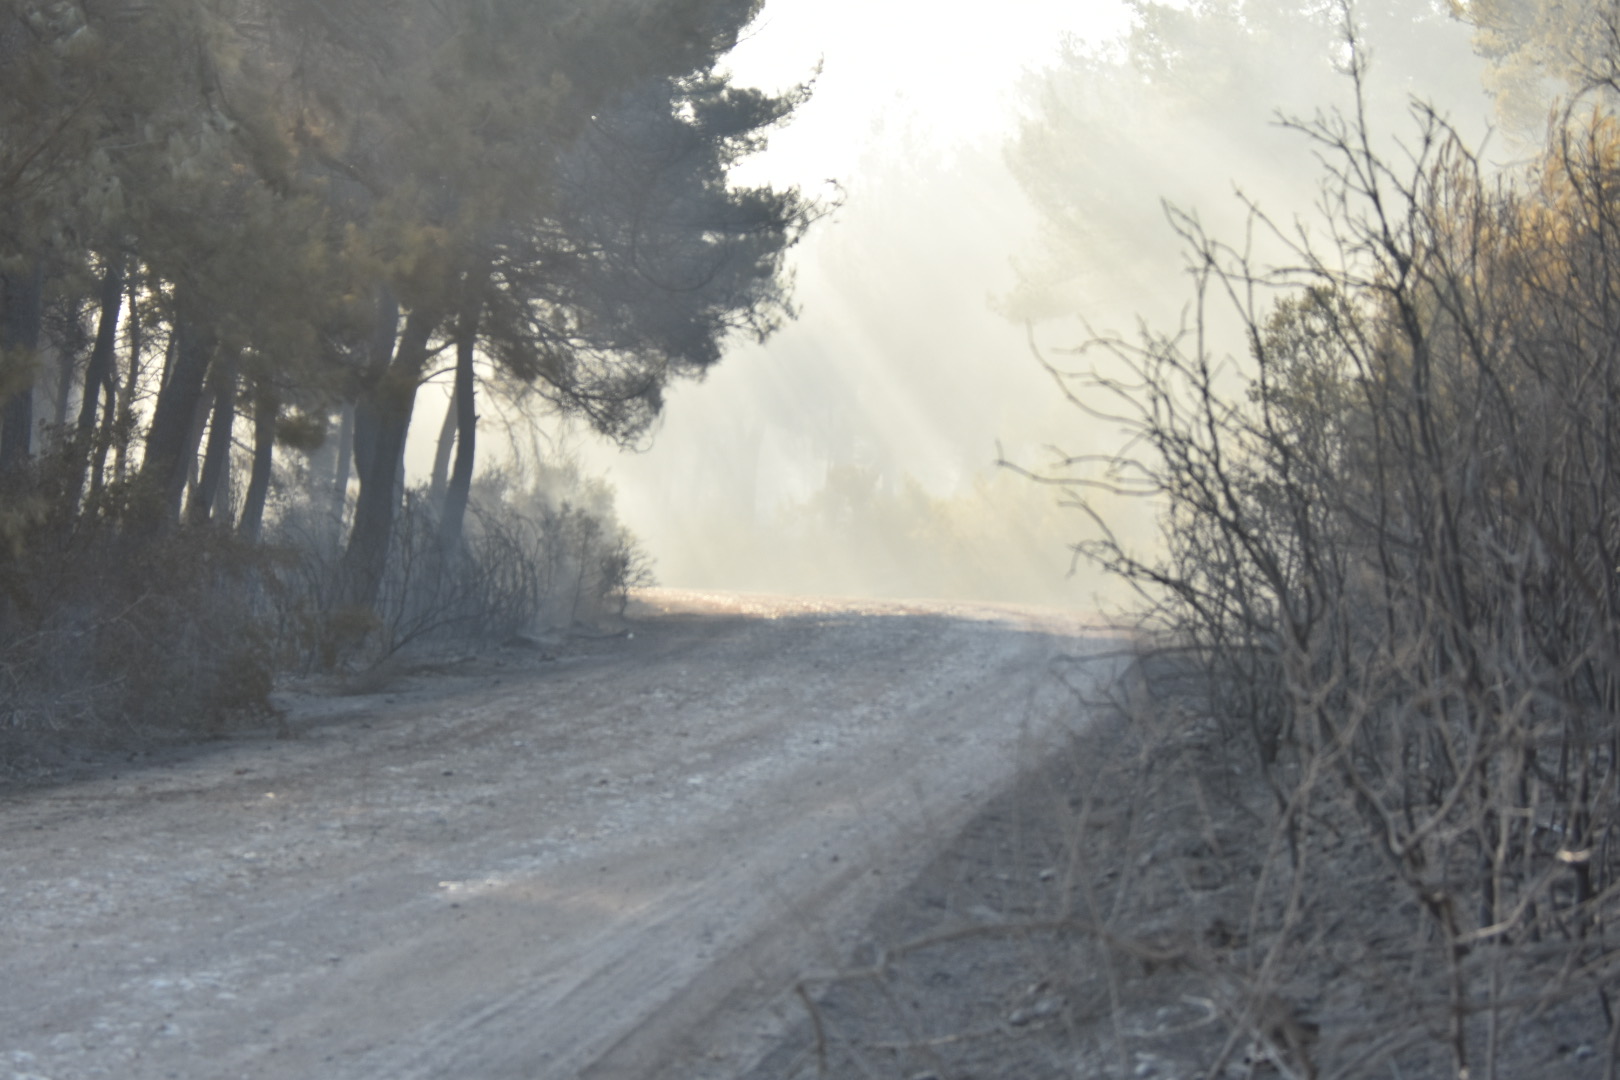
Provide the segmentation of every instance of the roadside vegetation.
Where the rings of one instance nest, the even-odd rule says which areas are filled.
[[[1125,452],[1072,458],[1041,478],[1064,489],[1094,526],[1081,554],[1138,587],[1140,655],[1101,723],[1025,789],[1021,832],[993,813],[978,828],[1000,831],[1000,856],[969,834],[947,858],[961,862],[950,903],[924,898],[891,918],[894,935],[868,961],[801,985],[809,1019],[796,1044],[759,1075],[1516,1078],[1620,1076],[1620,250],[1620,28],[1612,5],[1470,4],[1466,9],[1510,118],[1551,81],[1568,87],[1540,146],[1520,165],[1492,168],[1439,114],[1417,102],[1395,142],[1366,105],[1376,69],[1345,5],[1337,55],[1355,95],[1349,108],[1283,122],[1321,163],[1320,214],[1303,226],[1250,207],[1250,235],[1234,245],[1208,233],[1192,213],[1170,212],[1193,274],[1194,301],[1180,327],[1095,338],[1045,362],[1079,411],[1127,434]],[[1150,551],[1114,537],[1093,492],[1150,499],[1161,511],[1162,546]],[[1215,344],[1235,324],[1246,348],[1235,357]]]
[[[1604,72],[1590,68],[1529,167],[1492,173],[1442,118],[1416,104],[1404,154],[1386,153],[1363,104],[1369,64],[1348,15],[1342,54],[1357,96],[1352,110],[1289,123],[1323,163],[1322,221],[1310,232],[1254,215],[1253,224],[1287,246],[1283,268],[1261,267],[1181,214],[1172,218],[1190,254],[1198,298],[1183,332],[1091,341],[1105,375],[1056,372],[1082,409],[1125,421],[1136,448],[1087,480],[1156,498],[1164,509],[1164,554],[1145,556],[1111,540],[1103,519],[1085,554],[1142,587],[1153,673],[1194,675],[1148,725],[1217,760],[1238,779],[1203,782],[1245,796],[1222,815],[1206,804],[1182,826],[1214,852],[1230,849],[1236,808],[1249,818],[1243,871],[1231,884],[1187,878],[1190,908],[1220,919],[1169,952],[1196,970],[1221,1031],[1204,1066],[1216,1073],[1254,1052],[1287,1076],[1614,1076],[1620,1066],[1620,727],[1620,547],[1620,364],[1620,125]],[[1241,324],[1249,363],[1234,366],[1205,343],[1216,312]],[[1234,885],[1244,901],[1223,910],[1198,895]],[[1597,6],[1593,26],[1616,40],[1611,8]],[[1167,942],[1135,939],[1137,960]],[[1122,926],[1114,947],[1132,953],[1131,934]]]
[[[677,0],[651,5],[551,2],[245,5],[227,1],[130,3],[0,1],[0,737],[169,729],[196,731],[263,708],[276,671],[361,665],[431,638],[502,639],[522,630],[613,609],[648,572],[643,555],[613,515],[611,493],[558,459],[478,472],[479,417],[495,400],[530,424],[574,417],[613,440],[636,441],[657,416],[670,381],[701,376],[737,334],[764,338],[791,314],[783,258],[818,212],[798,191],[733,186],[728,173],[806,98],[804,87],[778,97],[732,86],[716,67],[759,8],[755,0]],[[423,385],[453,382],[430,484],[406,485],[403,456]]]

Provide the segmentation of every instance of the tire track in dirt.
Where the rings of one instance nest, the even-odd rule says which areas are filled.
[[[311,697],[294,704],[295,740],[244,739],[157,765],[14,794],[0,802],[11,872],[0,886],[0,1068],[46,1078],[249,1077],[640,1077],[662,1073],[681,1055],[742,1053],[771,1031],[770,1004],[799,969],[847,946],[839,934],[856,925],[1054,734],[1083,720],[1073,698],[1046,673],[1052,657],[1105,650],[1113,640],[1071,618],[1007,608],[720,596],[652,590],[630,637],[571,645],[554,661],[476,662],[363,700]]]

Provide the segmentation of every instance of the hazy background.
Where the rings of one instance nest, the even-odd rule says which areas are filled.
[[[822,65],[814,97],[738,179],[797,184],[844,202],[795,253],[800,318],[762,346],[741,342],[706,382],[673,387],[664,420],[639,452],[621,452],[580,433],[562,433],[557,444],[616,485],[621,515],[651,551],[662,584],[765,590],[1006,599],[1087,606],[1122,596],[1085,569],[1070,579],[1067,546],[1086,526],[1056,493],[996,467],[997,454],[1038,469],[1057,445],[1072,453],[1116,448],[1121,433],[1066,406],[1028,347],[1025,318],[1049,350],[1080,342],[1092,328],[1131,333],[1139,318],[1169,329],[1189,299],[1179,243],[1165,222],[1161,199],[1195,210],[1214,234],[1241,239],[1246,211],[1233,193],[1239,187],[1282,222],[1309,218],[1319,170],[1305,139],[1276,125],[1278,110],[1301,115],[1350,102],[1333,4],[1313,14],[1285,2],[1162,4],[1020,0],[952,14],[924,0],[770,0],[752,34],[731,59],[741,81],[775,89],[806,80]],[[1405,135],[1411,94],[1431,100],[1477,142],[1485,133],[1488,106],[1467,28],[1421,0],[1358,6],[1373,64],[1369,99],[1381,130]],[[1113,506],[1116,522],[1141,545],[1154,542],[1149,506]],[[1510,156],[1511,144],[1495,135],[1494,152]]]

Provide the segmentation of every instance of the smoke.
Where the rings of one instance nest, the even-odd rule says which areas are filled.
[[[789,591],[993,597],[1085,606],[1121,596],[1086,570],[1071,578],[1068,546],[1088,528],[1081,515],[1059,509],[1058,493],[996,468],[1001,457],[1040,472],[1055,453],[1088,454],[1117,449],[1123,433],[1068,406],[1030,349],[1026,319],[1049,357],[1098,329],[1133,334],[1140,318],[1161,329],[1173,326],[1190,298],[1180,243],[1165,222],[1163,200],[1196,213],[1211,233],[1242,243],[1250,199],[1286,228],[1310,227],[1320,168],[1307,142],[1277,118],[1353,106],[1336,18],[1316,5],[1208,0],[1190,7],[1123,5],[1067,37],[1055,33],[1060,8],[1028,4],[982,32],[983,55],[974,55],[974,35],[918,5],[884,4],[867,20],[852,6],[772,1],[738,71],[769,87],[801,80],[823,58],[816,97],[740,179],[841,184],[843,207],[797,250],[799,318],[765,344],[739,346],[705,382],[675,388],[649,448],[623,456],[594,446],[586,457],[612,475],[622,514],[649,547],[665,584]],[[1392,1],[1357,10],[1373,67],[1367,104],[1391,139],[1411,130],[1406,115],[1415,97],[1432,102],[1477,142],[1488,108],[1466,26]],[[1142,546],[1154,544],[1153,507],[1120,502],[1107,508],[1116,526]]]

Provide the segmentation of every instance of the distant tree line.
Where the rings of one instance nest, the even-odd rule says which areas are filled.
[[[798,191],[733,187],[727,175],[808,93],[769,94],[732,86],[716,65],[758,10],[758,0],[322,0],[3,0],[0,4],[0,669],[15,689],[38,679],[41,647],[24,660],[10,646],[109,626],[113,608],[145,611],[169,584],[200,588],[217,560],[238,559],[274,527],[277,476],[301,479],[303,504],[326,507],[333,559],[313,621],[365,626],[384,595],[404,509],[403,453],[422,384],[452,371],[455,391],[427,513],[440,557],[466,550],[481,386],[536,400],[617,440],[635,439],[658,414],[669,381],[703,374],[736,331],[764,338],[790,313],[782,260],[815,213]]]

